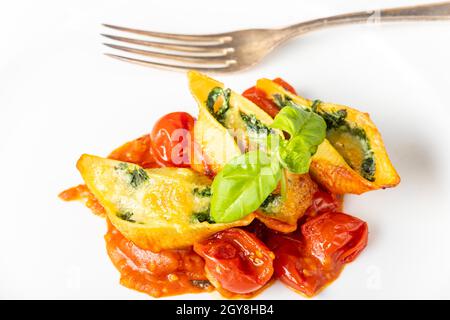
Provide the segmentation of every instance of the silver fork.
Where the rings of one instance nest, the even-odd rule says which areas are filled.
[[[445,20],[450,19],[450,1],[432,4],[368,11],[338,15],[304,22],[279,29],[250,29],[218,34],[200,35],[174,34],[140,30],[104,24],[105,27],[129,33],[162,40],[158,41],[150,39],[141,39],[105,34],[103,36],[118,42],[136,45],[147,49],[108,43],[103,44],[109,47],[118,50],[147,57],[154,60],[145,60],[108,53],[105,55],[124,61],[146,66],[181,71],[194,69],[205,72],[221,73],[239,71],[250,67],[256,64],[277,46],[294,37],[313,31],[327,27],[350,24],[369,22],[376,23],[380,22]]]

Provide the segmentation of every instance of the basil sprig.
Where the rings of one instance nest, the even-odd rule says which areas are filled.
[[[258,151],[251,151],[234,158],[224,166],[224,167],[215,178],[211,186],[212,195],[210,213],[214,221],[223,223],[238,220],[244,217],[257,209],[265,199],[276,187],[281,177],[281,170],[280,163],[269,158],[266,153]]]
[[[316,152],[318,145],[322,143],[326,135],[326,124],[323,118],[312,111],[292,106],[287,106],[279,111],[272,124],[272,127],[287,132],[290,136],[289,140],[283,140],[279,148],[279,154],[283,167],[294,173],[300,174],[308,172],[311,157]]]
[[[290,105],[284,107],[276,116],[271,127],[289,134],[289,139],[281,139],[278,147],[274,148],[253,151],[237,156],[228,163],[224,167],[214,179],[211,189],[212,196],[210,213],[214,221],[218,223],[225,223],[239,220],[259,208],[264,201],[276,188],[282,177],[282,169],[285,168],[291,172],[300,174],[308,172],[312,154],[316,152],[318,145],[324,140],[326,132],[326,124],[323,118],[311,111],[303,109]],[[272,134],[268,134],[268,139],[271,139]]]

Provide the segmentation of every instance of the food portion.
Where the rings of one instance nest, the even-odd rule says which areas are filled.
[[[264,99],[267,103],[281,110],[284,106],[294,104],[303,108],[310,109],[322,117],[327,125],[326,139],[319,147],[312,159],[310,173],[315,179],[333,193],[340,194],[350,193],[359,194],[372,190],[386,188],[395,186],[400,182],[400,178],[391,163],[386,151],[380,134],[368,115],[355,109],[340,105],[322,102],[318,100],[312,101],[299,96],[273,81],[266,79],[257,80],[256,88],[260,95],[260,99]]]
[[[198,104],[199,110],[199,114],[194,129],[194,139],[202,153],[209,160],[209,164],[214,173],[218,173],[222,168],[234,158],[243,152],[251,150],[249,135],[257,136],[256,135],[269,133],[268,125],[272,123],[273,119],[261,109],[240,95],[224,87],[223,84],[200,73],[192,71],[188,73],[189,85],[192,94]],[[194,169],[198,169],[195,165],[198,161],[194,161]]]
[[[293,290],[311,298],[338,277],[345,264],[352,262],[367,245],[368,227],[364,221],[343,212],[343,194],[364,192],[394,186],[399,183],[399,178],[389,160],[380,135],[368,115],[347,107],[302,99],[289,84],[279,78],[273,80],[261,79],[241,96],[217,81],[192,70],[188,75],[190,89],[198,105],[198,119],[185,112],[168,113],[156,122],[151,132],[116,149],[106,158],[85,154],[78,160],[77,167],[85,183],[63,191],[59,197],[65,201],[80,200],[97,215],[106,219],[108,231],[105,236],[107,252],[121,276],[120,284],[156,297],[190,293],[217,291],[227,298],[250,298],[261,292],[277,279]]]
[[[105,209],[108,219],[123,235],[141,248],[158,252],[165,249],[185,248],[219,231],[236,226],[248,225],[252,220],[251,214],[244,219],[225,224],[209,222],[210,192],[211,179],[186,168],[164,167],[160,168],[146,169],[134,164],[87,155],[83,155],[77,163],[77,167],[88,188]]]

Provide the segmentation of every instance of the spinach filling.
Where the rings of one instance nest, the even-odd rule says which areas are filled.
[[[211,195],[211,189],[210,187],[206,187],[202,189],[196,187],[196,188],[193,189],[193,193],[195,196],[203,198],[204,197],[210,197]]]
[[[210,214],[209,207],[208,210],[204,212],[194,213],[192,216],[192,221],[190,222],[199,222],[197,223],[205,222],[205,221],[211,224],[215,223]]]
[[[273,101],[278,108],[281,109],[289,105],[295,105],[290,97],[286,95],[283,96],[283,95],[277,93],[272,95],[273,99]]]
[[[260,206],[260,210],[268,214],[273,214],[278,213],[282,203],[282,198],[281,194],[273,194],[273,193],[268,196]]]
[[[137,188],[142,184],[149,179],[147,172],[144,169],[140,168],[133,168],[131,169],[127,163],[122,162],[117,165],[114,169],[125,173],[128,179],[129,183],[133,188]]]
[[[376,179],[374,178],[376,166],[373,152],[371,148],[369,140],[364,129],[351,126],[347,120],[346,122],[347,110],[343,109],[332,112],[328,112],[320,111],[316,108],[315,112],[322,116],[327,124],[327,138],[334,147],[343,157],[352,169],[356,170],[367,180],[372,182]]]
[[[328,129],[332,128],[336,128],[345,125],[347,125],[347,121],[345,120],[347,116],[347,111],[344,109],[338,110],[331,113],[322,112],[317,110],[317,108],[313,109],[313,111],[320,115],[325,121]]]
[[[214,117],[218,122],[224,125],[227,111],[230,109],[229,99],[230,101],[231,89],[224,89],[220,87],[215,87],[209,93],[206,101],[206,105],[209,111]],[[223,100],[222,104],[216,112],[214,107],[217,101],[221,95]]]
[[[206,222],[211,223],[215,223],[215,222],[210,215],[210,199],[212,194],[209,186],[201,188],[196,186],[192,191],[194,196],[194,200],[193,213],[191,217],[191,222],[196,223]]]
[[[267,144],[267,137],[275,131],[262,122],[253,114],[247,114],[234,107],[230,103],[231,90],[218,87],[214,87],[209,93],[205,103],[208,111],[224,128],[229,129],[229,131],[239,148],[244,152],[258,148],[264,148]]]
[[[258,135],[262,135],[260,134],[267,135],[273,132],[269,127],[264,124],[258,119],[253,115],[248,115],[242,112],[240,112],[240,116],[244,123],[245,123],[247,130],[257,134]]]
[[[137,221],[133,219],[132,218],[134,214],[131,212],[127,211],[125,212],[119,212],[115,215],[118,217],[123,220],[133,223],[134,223]]]

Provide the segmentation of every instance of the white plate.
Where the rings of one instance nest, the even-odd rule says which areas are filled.
[[[122,143],[149,131],[157,118],[170,111],[183,110],[196,114],[196,106],[188,91],[185,75],[142,68],[103,57],[100,35],[102,22],[173,32],[209,33],[247,27],[280,26],[311,18],[348,11],[432,1],[324,1],[319,2],[303,1],[240,1],[238,6],[231,1],[217,6],[208,1],[148,1],[125,1],[16,1],[2,4],[0,11],[0,182],[1,208],[0,298],[121,298],[144,299],[149,297],[119,286],[119,276],[105,253],[104,242],[105,223],[78,203],[62,203],[56,196],[62,189],[82,182],[75,168],[76,159],[84,152],[103,155]],[[291,42],[270,56],[260,65],[245,73],[219,77],[229,86],[239,91],[253,84],[257,78],[281,76],[293,84],[305,96],[349,105],[370,113],[382,134],[391,157],[402,178],[400,186],[394,189],[347,197],[346,212],[368,221],[370,230],[369,245],[360,257],[344,270],[340,278],[319,295],[317,299],[374,298],[450,298],[450,225],[449,144],[450,23],[435,22],[394,25],[369,25],[345,27],[316,33]],[[277,283],[258,297],[270,299],[296,299],[301,297]],[[217,294],[179,296],[175,298],[218,298]]]

